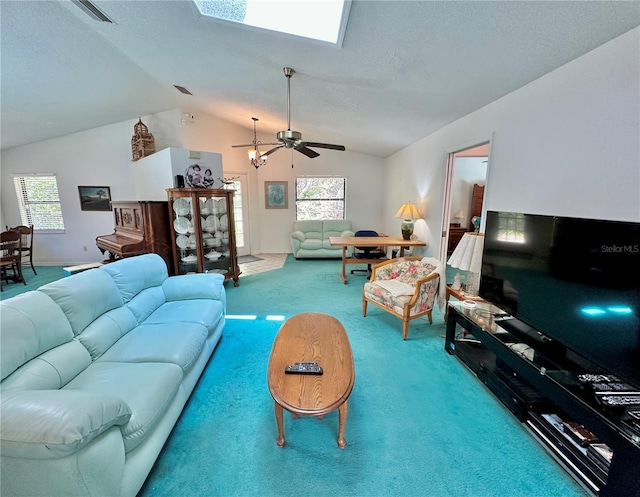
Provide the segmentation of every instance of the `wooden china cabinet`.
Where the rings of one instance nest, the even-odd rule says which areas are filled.
[[[233,279],[234,286],[238,286],[240,272],[237,255],[233,206],[234,190],[194,188],[173,188],[167,190],[174,266],[177,274],[201,273],[206,272],[223,274],[226,279]]]

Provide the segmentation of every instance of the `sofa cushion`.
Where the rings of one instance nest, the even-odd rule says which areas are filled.
[[[304,233],[306,238],[310,238],[309,237],[321,239],[323,230],[323,220],[304,220],[302,221],[295,221],[293,224],[293,228],[294,232],[297,231]]]
[[[153,430],[173,401],[183,378],[182,370],[179,366],[169,363],[135,363],[113,362],[95,362],[64,387],[64,390],[80,390],[120,399],[131,409],[131,418],[122,428],[125,451],[129,452],[142,443]]]
[[[2,392],[12,389],[31,390],[59,389],[74,378],[91,364],[91,358],[86,348],[76,340],[71,341],[49,350],[36,357],[19,368],[2,382]]]
[[[2,424],[0,426],[1,450],[3,456],[35,459],[64,457],[75,452],[112,426],[123,425],[129,421],[131,414],[129,407],[120,398],[87,391],[73,390],[21,390],[3,393],[1,401]]]
[[[70,323],[58,305],[46,294],[35,291],[30,291],[0,303],[0,362],[1,376],[3,380],[19,367],[44,352],[73,339],[73,334]]]
[[[143,324],[145,325],[156,324],[172,324],[178,328],[183,323],[194,323],[204,326],[210,334],[224,316],[224,309],[223,304],[219,301],[193,300],[188,300],[184,301],[178,301],[166,302],[146,319]]]
[[[109,275],[98,268],[82,272],[40,287],[38,291],[45,293],[58,304],[68,319],[75,334],[79,334],[92,322],[98,317],[110,310],[123,305],[123,300],[115,284]]]
[[[88,325],[84,330],[77,338],[86,348],[89,352],[93,361],[99,357],[123,336],[135,327],[138,323],[136,317],[127,306],[122,306],[107,312]]]
[[[126,305],[129,308],[136,318],[139,325],[141,323],[158,308],[163,305],[166,299],[161,286],[157,286],[141,290],[140,293],[132,297]]]
[[[351,221],[347,220],[323,220],[323,238],[327,239],[330,237],[349,236],[353,236],[352,234],[348,235],[343,234],[346,231],[351,231]]]
[[[101,356],[100,361],[127,362],[168,362],[180,366],[184,372],[188,372],[194,362],[200,354],[204,346],[208,332],[207,328],[199,324],[189,323],[174,323],[170,324],[146,324],[137,327],[123,337]]]
[[[156,254],[145,254],[143,255],[119,260],[116,264],[108,264],[100,267],[99,270],[109,274],[117,286],[125,303],[129,301],[143,290],[147,288],[160,286],[164,280],[168,277],[167,267],[162,257]]]
[[[319,250],[323,248],[324,244],[322,239],[317,238],[308,238],[301,242],[300,247],[301,250]]]

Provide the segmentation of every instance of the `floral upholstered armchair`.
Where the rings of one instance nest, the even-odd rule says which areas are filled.
[[[368,301],[402,320],[402,338],[406,340],[410,320],[426,315],[432,324],[432,310],[439,293],[440,276],[436,264],[431,264],[421,257],[403,257],[384,262],[373,267],[370,281],[363,286],[363,316],[366,316]]]

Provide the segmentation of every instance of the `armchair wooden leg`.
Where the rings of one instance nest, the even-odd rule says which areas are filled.
[[[402,334],[403,340],[406,340],[408,335],[409,321],[410,320],[406,317],[404,317],[402,321]]]
[[[362,305],[363,317],[366,317],[367,309],[367,301],[363,296]]]
[[[428,315],[429,323],[432,324],[432,312],[430,311],[426,314]]]

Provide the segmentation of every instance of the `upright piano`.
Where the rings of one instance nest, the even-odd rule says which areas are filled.
[[[108,262],[127,257],[148,253],[156,253],[163,257],[167,265],[169,273],[174,275],[172,257],[168,205],[167,201],[117,201],[112,203],[115,221],[115,231],[111,234],[96,237],[96,245],[103,254],[108,253]]]

